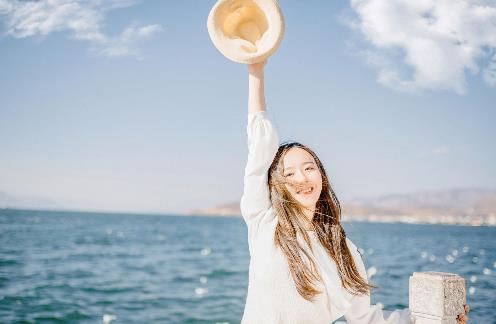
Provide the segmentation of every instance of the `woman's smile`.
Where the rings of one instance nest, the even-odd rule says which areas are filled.
[[[310,188],[303,190],[298,191],[297,194],[304,196],[304,197],[309,196],[313,193],[313,191],[314,187],[310,187]]]

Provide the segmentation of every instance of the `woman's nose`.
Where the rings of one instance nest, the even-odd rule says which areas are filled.
[[[298,170],[295,175],[295,180],[298,182],[306,182],[307,180],[307,175],[304,173]]]

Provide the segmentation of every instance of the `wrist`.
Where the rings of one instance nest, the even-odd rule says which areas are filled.
[[[264,77],[264,71],[262,70],[263,71],[251,72],[250,71],[249,76],[250,78],[259,79],[263,79]]]

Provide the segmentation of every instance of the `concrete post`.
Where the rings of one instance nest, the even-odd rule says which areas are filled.
[[[456,318],[458,314],[464,313],[464,306],[466,303],[466,298],[465,279],[456,274],[439,272],[414,272],[409,281],[409,307],[412,314],[415,319],[415,324],[457,324]]]

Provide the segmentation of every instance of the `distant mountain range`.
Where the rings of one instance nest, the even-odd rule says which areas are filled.
[[[496,226],[496,190],[479,188],[461,188],[457,189],[419,192],[403,194],[392,194],[373,197],[357,197],[346,200],[340,200],[344,221],[398,222],[411,223],[431,223],[450,224],[485,225]],[[0,208],[27,209],[54,210],[71,210],[49,199],[33,196],[13,196],[0,190]],[[182,214],[184,215],[240,217],[239,201],[231,202],[203,209],[197,209]]]
[[[358,197],[340,202],[343,212],[343,221],[401,222],[412,223],[435,223],[481,225],[496,225],[496,189],[462,188],[458,189],[430,191],[402,194],[392,194],[374,197]],[[190,211],[190,215],[240,216],[239,202],[232,202],[204,209]]]

